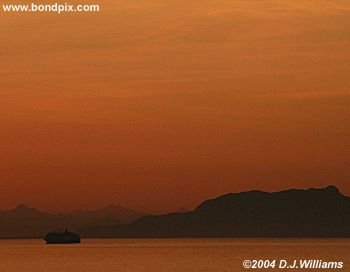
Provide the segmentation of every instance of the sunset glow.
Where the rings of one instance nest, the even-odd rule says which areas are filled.
[[[100,14],[62,15],[28,14],[1,14],[0,25],[0,90],[0,210],[11,208],[22,202],[42,210],[58,212],[79,209],[94,209],[114,203],[140,211],[159,212],[193,208],[205,199],[229,192],[257,189],[272,191],[293,188],[322,187],[331,184],[337,185],[344,193],[350,194],[350,2],[345,0],[276,1],[202,0],[176,1],[152,0],[124,0],[120,1],[96,1],[102,8]]]

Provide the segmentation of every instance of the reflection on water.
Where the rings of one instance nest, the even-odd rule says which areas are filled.
[[[137,272],[170,271],[182,272],[195,271],[245,271],[242,267],[242,261],[248,259],[292,260],[307,259],[317,259],[327,261],[343,261],[345,265],[344,271],[350,271],[350,240],[344,239],[118,239],[86,239],[79,245],[46,245],[40,240],[0,240],[0,271],[9,272],[38,272],[42,271],[57,272],[78,271],[76,272],[109,271]]]

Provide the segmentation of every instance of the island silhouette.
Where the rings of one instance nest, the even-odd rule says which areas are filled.
[[[187,237],[350,237],[350,198],[342,195],[336,186],[329,186],[325,188],[302,190],[294,189],[271,193],[256,190],[247,192],[226,194],[217,198],[205,201],[194,210],[189,212],[175,213],[157,216],[145,216],[132,223],[122,225],[86,227],[78,231],[85,237],[103,237],[107,238],[128,237],[136,238]]]
[[[329,186],[325,188],[314,188],[305,190],[293,189],[277,192],[265,192],[256,190],[238,193],[229,193],[216,198],[204,201],[192,211],[180,210],[176,212],[162,215],[149,215],[139,212],[112,205],[100,210],[92,211],[77,211],[69,214],[55,215],[41,212],[36,209],[21,204],[12,210],[0,212],[0,238],[42,238],[45,234],[58,228],[68,228],[74,230],[83,238],[165,238],[196,237],[350,237],[350,198],[342,194],[336,186]]]

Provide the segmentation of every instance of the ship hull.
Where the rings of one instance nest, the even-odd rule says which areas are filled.
[[[80,240],[76,240],[72,241],[73,240],[67,241],[67,240],[51,239],[44,239],[46,242],[46,244],[78,244],[82,242]]]
[[[77,234],[69,232],[64,232],[66,233],[49,233],[45,236],[44,240],[45,240],[47,244],[79,244],[81,241],[80,236]]]

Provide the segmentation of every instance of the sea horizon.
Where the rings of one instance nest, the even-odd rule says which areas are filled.
[[[279,266],[285,263],[304,262],[316,266],[322,262],[328,264],[332,262],[347,264],[350,260],[350,239],[269,239],[265,238],[253,239],[213,239],[84,239],[81,244],[55,245],[46,245],[40,239],[24,240],[0,240],[0,271],[30,272],[37,271],[44,271],[59,272],[74,271],[78,272],[115,271],[142,272],[152,270],[164,272],[175,271],[179,272],[194,271],[246,271],[245,265],[247,261],[263,260],[271,262],[275,261]],[[345,265],[343,271],[349,272],[350,268]]]

